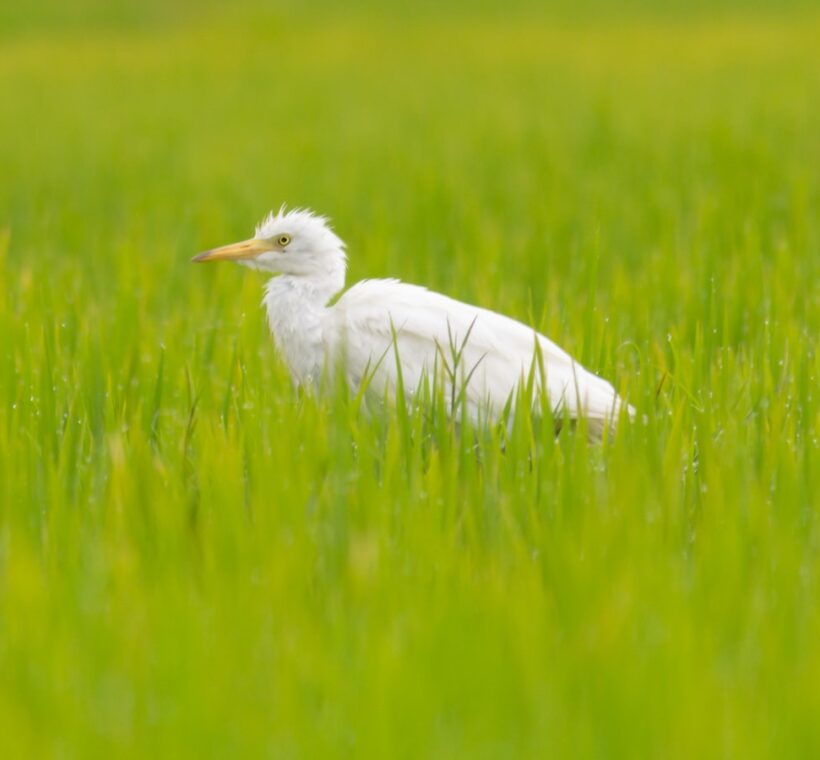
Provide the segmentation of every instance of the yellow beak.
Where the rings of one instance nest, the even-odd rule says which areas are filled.
[[[234,260],[232,261],[251,259],[256,257],[261,254],[275,249],[274,245],[267,241],[254,238],[247,240],[208,250],[199,254],[192,258],[192,262],[206,262],[226,260]]]

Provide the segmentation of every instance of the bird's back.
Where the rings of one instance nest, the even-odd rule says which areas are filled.
[[[585,369],[546,337],[518,321],[494,312],[461,302],[417,286],[390,279],[363,281],[350,288],[329,311],[324,334],[326,349],[331,356],[343,356],[348,380],[356,387],[368,375],[375,392],[395,391],[400,378],[407,394],[412,395],[425,379],[449,382],[465,393],[469,411],[475,419],[484,409],[492,416],[500,414],[510,398],[535,367],[534,378],[537,387],[541,386],[542,368],[545,388],[555,413],[576,418],[583,415],[589,418],[591,427],[603,427],[605,420],[615,420],[622,402],[609,383]]]

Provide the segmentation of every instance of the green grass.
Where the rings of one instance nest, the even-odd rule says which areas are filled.
[[[501,12],[426,4],[418,15],[374,6],[220,10],[86,3],[83,18],[53,3],[11,13],[0,43],[0,472],[0,735],[4,756],[545,757],[807,757],[820,755],[820,361],[820,17],[808,5],[724,4],[720,14],[655,11],[636,1],[622,18],[609,2],[550,13],[520,2]],[[445,425],[427,430],[420,414],[365,417],[341,394],[319,399],[295,393],[271,344],[259,305],[263,280],[238,267],[193,268],[187,260],[200,249],[248,236],[258,218],[284,201],[330,214],[351,252],[351,278],[395,275],[530,321],[620,388],[647,418],[599,448],[570,433],[554,439],[521,420],[503,451],[485,436],[480,455]]]

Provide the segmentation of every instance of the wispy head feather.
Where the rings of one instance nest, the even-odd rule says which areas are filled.
[[[346,244],[334,233],[329,218],[317,214],[306,208],[295,208],[288,210],[284,203],[277,212],[272,211],[257,225],[255,233],[256,238],[268,239],[280,234],[287,234],[294,238],[301,238],[304,245],[308,240],[315,247],[316,253],[331,248],[344,251]]]

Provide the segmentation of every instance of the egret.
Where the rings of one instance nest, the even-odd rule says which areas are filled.
[[[344,288],[347,265],[346,246],[333,230],[327,218],[302,209],[283,209],[262,220],[251,239],[205,251],[194,257],[193,262],[232,261],[279,276],[268,280],[263,301],[274,342],[297,385],[315,385],[329,368],[340,367],[352,390],[367,382],[368,389],[394,398],[400,387],[409,399],[427,381],[432,388],[441,377],[455,381],[457,364],[462,404],[472,419],[498,418],[529,377],[538,392],[545,392],[556,419],[586,417],[591,435],[599,436],[607,424],[615,424],[624,405],[610,383],[585,369],[561,348],[530,327],[511,318],[396,279],[368,279],[353,285],[332,304],[332,299]]]

